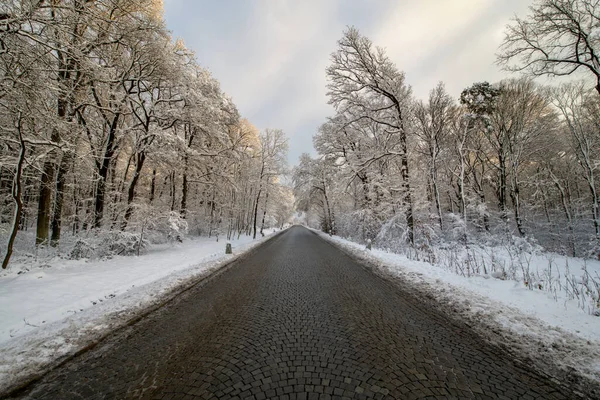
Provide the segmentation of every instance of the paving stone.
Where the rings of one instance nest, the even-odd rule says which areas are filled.
[[[295,227],[267,243],[215,278],[190,290],[170,304],[47,376],[21,397],[36,399],[219,399],[398,399],[421,398],[488,398],[575,399],[576,395],[538,374],[514,363],[503,351],[484,342],[467,327],[449,320],[430,300],[420,299],[383,280],[304,228]]]

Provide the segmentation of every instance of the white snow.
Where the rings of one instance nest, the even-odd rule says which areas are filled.
[[[426,262],[414,261],[405,256],[374,248],[370,251],[363,245],[335,236],[331,237],[319,231],[321,237],[334,243],[350,254],[373,265],[383,273],[398,277],[408,282],[422,293],[431,295],[448,308],[452,309],[492,341],[501,341],[541,364],[553,364],[564,371],[571,369],[576,370],[589,379],[600,381],[600,317],[590,314],[577,298],[571,300],[565,291],[555,290],[551,292],[527,288],[522,282],[498,279],[502,276],[497,273],[463,276]],[[562,261],[558,255],[539,254],[529,256],[529,267],[540,275],[547,273],[548,257],[553,260],[553,274],[557,275],[568,273],[576,280],[581,278],[583,265],[591,275],[600,271],[600,261],[569,258]],[[497,253],[499,259],[503,256]]]
[[[270,229],[265,238],[254,240],[248,236],[243,236],[238,240],[231,240],[234,255],[225,255],[226,240],[211,238],[185,239],[182,244],[155,246],[146,254],[137,257],[117,256],[111,259],[90,261],[54,259],[47,267],[40,266],[25,273],[9,272],[0,277],[0,371],[0,393],[33,373],[37,373],[58,360],[75,352],[121,326],[141,312],[165,300],[165,296],[178,287],[184,287],[196,279],[217,269],[265,240],[276,231]]]
[[[224,255],[227,241],[204,238],[186,239],[182,244],[157,246],[140,257],[117,257],[101,261],[72,261],[57,259],[24,273],[8,272],[0,277],[0,392],[59,361],[101,338],[146,310],[164,301],[175,288],[182,287],[220,267],[263,241],[242,237],[232,241],[234,256]],[[477,329],[486,333],[491,339],[505,342],[537,361],[551,362],[565,369],[572,368],[591,379],[600,379],[600,318],[590,314],[578,299],[568,295],[562,290],[529,290],[522,282],[500,279],[505,276],[498,270],[463,277],[439,266],[417,261],[373,247],[372,251],[366,250],[364,245],[319,233],[322,237],[333,242],[348,252],[376,266],[382,271],[406,280],[423,293],[430,294],[446,306],[454,309]],[[574,281],[581,281],[583,266],[591,276],[600,272],[600,262],[562,257],[557,255],[534,254],[527,260],[532,275],[541,276],[547,273],[548,259],[552,260],[552,277],[571,276]],[[507,255],[497,248],[494,257],[500,262]]]

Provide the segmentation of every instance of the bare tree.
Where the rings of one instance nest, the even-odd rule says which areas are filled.
[[[474,116],[463,112],[465,110],[456,108],[454,112],[450,129],[450,142],[453,144],[451,148],[457,159],[456,166],[451,169],[450,172],[456,180],[458,202],[461,213],[462,227],[462,239],[466,244],[468,237],[468,230],[467,189],[466,185],[467,175],[467,166],[469,155],[468,145],[470,136],[473,135],[473,124]]]
[[[443,230],[443,219],[441,206],[439,184],[438,179],[439,159],[447,137],[450,127],[452,112],[451,108],[453,103],[452,99],[447,93],[444,85],[441,81],[430,93],[428,103],[418,102],[415,111],[415,115],[417,123],[416,133],[424,143],[425,151],[429,164],[429,178],[431,181],[431,189],[440,228]]]
[[[600,240],[600,201],[597,186],[597,177],[600,166],[599,156],[600,152],[600,116],[597,110],[598,96],[590,94],[585,88],[585,83],[581,83],[563,85],[554,91],[555,104],[564,118],[576,158],[580,167],[581,175],[587,184],[591,197],[591,212],[596,240]]]
[[[552,143],[548,140],[549,134],[556,125],[556,116],[550,105],[550,101],[546,92],[529,79],[519,79],[501,81],[498,86],[500,93],[494,110],[491,114],[491,125],[487,137],[496,154],[502,155],[505,165],[491,161],[492,165],[497,168],[498,172],[505,174],[504,183],[508,179],[508,190],[512,203],[517,230],[522,237],[525,233],[521,209],[522,198],[521,194],[522,184],[521,173],[535,153],[543,151],[545,147],[543,143]]]
[[[506,29],[505,37],[498,56],[498,62],[513,71],[527,71],[535,76],[560,76],[569,75],[577,71],[582,70],[592,75],[596,82],[595,89],[600,95],[600,38],[597,33],[600,28],[600,3],[596,0],[539,0],[530,8],[531,13],[526,19],[516,18]],[[514,65],[509,63],[515,61]]]
[[[265,203],[263,209],[265,213],[268,205],[268,192],[271,184],[274,177],[283,173],[286,167],[286,156],[288,147],[288,143],[284,133],[278,129],[266,129],[260,136],[260,151],[259,155],[260,165],[260,171],[258,177],[258,189],[256,193],[256,199],[254,204],[253,227],[253,238],[256,238],[257,230],[257,223],[259,204],[263,191],[265,194]]]
[[[26,145],[23,136],[22,115],[19,111],[17,118],[15,130],[17,134],[19,145],[19,151],[12,186],[11,193],[14,204],[14,209],[12,225],[7,245],[6,253],[2,262],[2,269],[6,269],[12,255],[14,243],[19,227],[20,221],[23,211],[22,188],[22,180],[23,166],[25,161]]]

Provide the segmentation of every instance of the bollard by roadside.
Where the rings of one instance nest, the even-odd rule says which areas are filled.
[[[232,246],[230,242],[227,242],[226,245],[225,254],[232,254]]]
[[[373,249],[372,248],[372,243],[371,239],[367,239],[367,243],[366,248],[369,250]]]

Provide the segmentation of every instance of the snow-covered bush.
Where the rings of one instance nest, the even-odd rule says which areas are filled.
[[[375,242],[385,244],[386,249],[396,252],[401,252],[402,248],[406,247],[408,232],[408,228],[406,224],[404,216],[395,216],[384,223],[375,238]]]
[[[72,259],[79,259],[90,258],[94,257],[96,248],[91,244],[89,240],[82,238],[77,238],[72,248],[69,252],[67,258]]]
[[[450,235],[452,241],[456,242],[460,242],[464,244],[468,237],[467,228],[464,221],[461,216],[453,213],[449,213],[448,216],[450,220],[450,227],[449,231]]]
[[[116,255],[132,255],[137,254],[148,246],[149,242],[138,233],[120,231],[109,231],[101,235],[99,244],[97,247],[97,255],[100,257],[110,257]]]
[[[148,224],[148,230],[161,235],[169,241],[182,241],[188,233],[188,222],[177,212],[172,211],[165,214],[158,215],[157,217],[150,220]]]
[[[67,253],[67,258],[72,259],[84,259],[109,258],[118,255],[126,256],[138,254],[150,245],[148,241],[138,233],[125,231],[116,231],[103,231],[94,233],[86,237],[76,237],[71,249]]]
[[[522,237],[516,236],[512,236],[511,245],[520,253],[539,253],[543,251],[543,248],[538,244],[536,239],[530,236]]]
[[[156,208],[149,205],[139,205],[136,209],[135,216],[127,226],[126,232],[130,232],[142,237],[145,240],[151,243],[158,244],[177,241],[180,242],[184,239],[188,232],[188,222],[181,216],[179,212],[171,211],[164,212]]]

